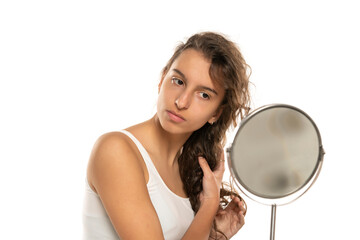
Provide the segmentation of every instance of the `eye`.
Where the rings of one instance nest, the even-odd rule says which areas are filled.
[[[181,80],[177,78],[173,77],[171,81],[173,82],[171,83],[173,83],[180,86],[184,85],[184,82]]]
[[[201,92],[200,95],[203,99],[210,99],[210,97],[207,93],[203,92]]]

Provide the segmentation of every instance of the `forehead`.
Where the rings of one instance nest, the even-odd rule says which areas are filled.
[[[175,60],[172,65],[172,66],[176,65],[177,66],[183,66],[189,68],[196,68],[199,70],[209,71],[211,63],[210,60],[206,59],[202,53],[193,49],[188,49],[184,51],[175,59]]]
[[[223,81],[218,81],[221,79],[212,79],[210,71],[211,64],[211,60],[207,59],[202,53],[196,50],[192,49],[187,49],[180,54],[176,59],[171,66],[170,71],[174,69],[180,70],[185,76],[185,77],[190,79],[208,81],[211,86],[218,88],[223,88]]]

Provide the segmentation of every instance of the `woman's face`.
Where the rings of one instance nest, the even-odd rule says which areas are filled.
[[[224,88],[220,86],[212,81],[209,74],[210,62],[198,51],[191,49],[187,49],[176,59],[166,74],[162,79],[159,85],[159,93],[157,105],[157,114],[163,128],[167,131],[173,133],[190,133],[202,127],[207,122],[211,123],[217,120],[221,113],[220,105],[224,96]]]

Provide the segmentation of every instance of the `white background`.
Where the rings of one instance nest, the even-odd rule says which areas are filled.
[[[243,54],[253,71],[251,78],[254,108],[270,103],[286,103],[299,107],[309,114],[319,127],[326,152],[324,165],[318,181],[304,196],[292,204],[279,207],[277,214],[276,239],[360,239],[359,148],[359,116],[358,112],[360,75],[359,70],[360,41],[359,30],[360,17],[358,4],[356,0],[322,1],[313,0],[299,1],[209,1],[69,1],[4,1],[0,3],[0,199],[0,239],[80,239],[82,202],[87,161],[93,144],[102,133],[121,129],[150,118],[154,113],[160,72],[178,42],[199,31],[218,31],[227,35],[239,45]],[[246,199],[249,207],[245,227],[232,239],[268,239],[270,227],[270,208]]]

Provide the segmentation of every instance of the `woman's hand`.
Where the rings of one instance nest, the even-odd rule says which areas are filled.
[[[215,219],[216,225],[218,230],[225,234],[228,239],[229,239],[235,235],[241,228],[244,224],[245,223],[244,219],[244,215],[246,211],[244,207],[244,202],[243,202],[237,197],[233,197],[232,200],[225,209],[219,209],[215,217]],[[210,235],[214,236],[214,230],[212,230],[212,234]],[[217,236],[221,237],[221,234],[217,233]],[[224,238],[219,238],[222,239],[226,239]]]
[[[182,239],[208,239],[213,225],[213,222],[218,210],[220,199],[220,186],[222,178],[224,171],[224,164],[222,161],[219,165],[214,171],[211,170],[207,162],[203,157],[199,157],[198,160],[201,167],[204,175],[202,181],[203,191],[199,194],[200,206],[196,214],[192,223],[185,234]]]
[[[203,190],[200,194],[200,201],[202,205],[205,201],[212,201],[217,206],[219,205],[220,197],[220,188],[223,176],[225,170],[223,158],[223,154],[222,153],[221,160],[217,168],[212,171],[211,170],[207,162],[203,157],[199,157],[198,160],[204,174],[203,179],[202,186],[203,184]]]

